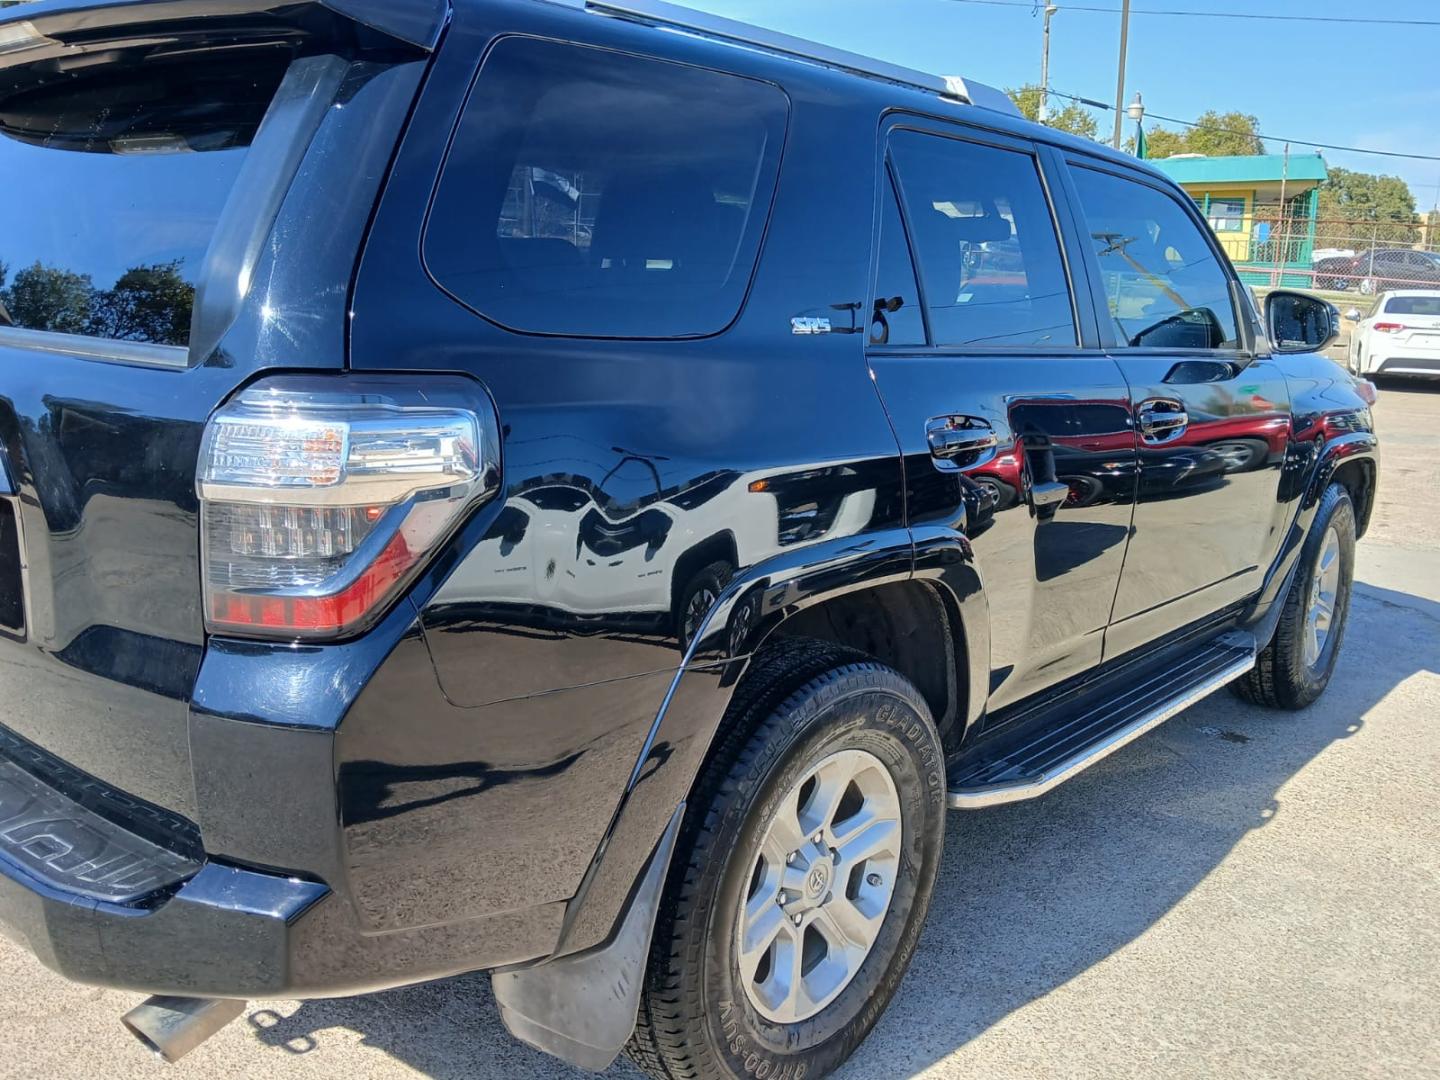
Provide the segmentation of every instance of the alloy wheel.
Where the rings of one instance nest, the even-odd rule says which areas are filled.
[[[1303,660],[1307,667],[1316,667],[1328,640],[1335,627],[1335,610],[1340,580],[1340,540],[1337,530],[1332,525],[1326,532],[1314,574],[1306,611],[1303,640]]]
[[[829,755],[812,767],[781,799],[765,832],[737,922],[737,955],[741,981],[751,1005],[763,1016],[777,1023],[797,1023],[818,1014],[850,984],[876,942],[890,905],[902,848],[901,808],[895,782],[881,760],[865,750],[848,749]]]

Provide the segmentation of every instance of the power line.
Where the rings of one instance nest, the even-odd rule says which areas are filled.
[[[1286,142],[1345,152],[1423,161],[1440,161],[1440,155],[1416,154],[1333,144],[1310,139],[1280,137],[1247,130],[1219,128],[1208,125],[1202,125],[1195,121],[1171,117],[1146,110],[1146,117],[1191,128],[1203,127],[1221,133],[1257,138],[1269,142]],[[1053,96],[1065,98],[1096,109],[1114,110],[1113,104],[1052,89],[1048,92]],[[1002,0],[993,0],[996,4]]]
[[[1422,19],[1369,18],[1334,16],[1288,15],[1246,12],[1226,12],[1162,9],[1137,9],[1132,9],[1132,14],[1150,16],[1243,19],[1263,21],[1426,27],[1440,27],[1440,20]],[[1022,9],[1035,9],[1035,0],[947,0],[953,3],[965,3]],[[1121,14],[1121,8],[1065,3],[1064,11],[1071,12]]]

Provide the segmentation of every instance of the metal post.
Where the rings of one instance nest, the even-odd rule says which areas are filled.
[[[1130,0],[1123,0],[1116,93],[1114,111],[1114,124],[1112,144],[1114,149],[1120,150],[1122,137],[1122,121],[1124,113],[1124,97],[1128,40],[1128,27],[1130,16]]]
[[[1372,227],[1372,242],[1368,254],[1368,267],[1367,278],[1373,278],[1374,274],[1374,264],[1375,248],[1378,243],[1378,239],[1379,223],[1377,218]],[[1372,213],[1377,212],[1372,210]]]
[[[1286,200],[1290,151],[1290,142],[1285,142],[1280,193],[1279,217],[1276,241],[1275,269],[1272,281],[1273,287],[1279,287],[1283,279],[1282,267],[1285,253],[1287,211]]]
[[[1041,77],[1039,104],[1037,114],[1038,121],[1043,124],[1048,121],[1049,59],[1050,43],[1050,25],[1052,16],[1058,11],[1058,6],[1052,3],[1046,5],[1043,14],[1043,33]]]

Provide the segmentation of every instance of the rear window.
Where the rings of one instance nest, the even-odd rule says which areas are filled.
[[[892,134],[890,151],[897,173],[925,295],[931,336],[937,346],[1076,346],[1077,339],[1069,291],[1059,243],[1034,158],[1029,154],[903,129]]]
[[[1440,316],[1440,294],[1433,296],[1402,296],[1389,298],[1383,311],[1388,314],[1401,314],[1427,316]]]
[[[788,109],[786,96],[772,85],[722,73],[592,48],[526,38],[498,42],[484,63],[438,187],[425,247],[427,265],[438,282],[469,307],[509,329],[545,334],[638,338],[701,337],[725,329],[739,311],[758,257],[760,239],[775,186]]]
[[[289,62],[290,50],[257,50],[230,62],[211,55],[158,63],[113,63],[7,95],[0,103],[0,293],[0,326],[173,346],[188,345],[197,274],[248,145]]]

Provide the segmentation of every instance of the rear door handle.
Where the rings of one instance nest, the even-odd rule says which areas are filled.
[[[958,467],[972,467],[993,454],[999,444],[998,436],[988,422],[978,417],[954,415],[930,419],[926,426],[927,440],[933,457]]]
[[[1170,442],[1182,435],[1188,427],[1188,415],[1181,402],[1165,399],[1152,399],[1141,404],[1137,411],[1139,432],[1143,441],[1150,444],[1161,444]]]

